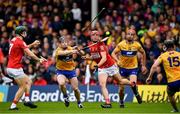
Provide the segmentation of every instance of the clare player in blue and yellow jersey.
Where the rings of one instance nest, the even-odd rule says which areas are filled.
[[[174,44],[173,40],[166,40],[164,43],[164,48],[166,51],[165,53],[161,54],[152,66],[149,76],[146,81],[147,84],[150,84],[152,80],[153,75],[156,70],[156,67],[162,64],[166,73],[167,80],[168,82],[167,87],[167,91],[170,102],[173,108],[172,112],[179,112],[177,106],[176,107],[176,102],[174,97],[175,93],[180,91],[180,53],[174,50]]]
[[[68,107],[69,105],[69,99],[66,88],[66,80],[68,79],[71,85],[73,90],[74,90],[75,96],[77,100],[77,103],[79,108],[83,108],[83,106],[80,100],[80,92],[78,88],[78,81],[76,76],[74,60],[73,59],[73,54],[76,54],[78,51],[69,46],[68,47],[68,43],[64,37],[61,37],[60,40],[59,46],[56,50],[55,55],[56,63],[56,67],[57,81],[59,85],[59,87],[62,92],[63,93],[65,106]]]
[[[144,50],[140,44],[136,41],[134,39],[136,38],[134,38],[136,34],[135,30],[131,29],[129,29],[126,34],[126,39],[119,43],[116,47],[112,53],[112,56],[120,68],[120,73],[123,78],[128,78],[131,82],[136,84],[137,80],[138,67],[137,52],[143,53],[141,54],[143,55],[142,68],[141,66],[142,73],[146,73],[147,70],[145,66],[146,64],[146,55]],[[120,102],[120,107],[123,108],[124,108],[124,86],[122,85],[121,84],[119,92]],[[139,95],[135,97],[138,99],[140,97]],[[143,102],[141,101],[142,102],[137,102],[140,104]]]

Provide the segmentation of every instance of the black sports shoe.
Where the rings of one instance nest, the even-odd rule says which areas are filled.
[[[118,105],[121,107],[119,108],[125,108],[125,105],[123,104]]]
[[[38,106],[33,103],[29,101],[30,102],[24,102],[24,105],[31,108],[38,108],[36,107]]]
[[[137,93],[136,98],[139,104],[141,104],[142,103],[142,99],[140,95],[138,94]]]
[[[18,110],[20,109],[16,107],[14,108],[9,108],[9,110]]]
[[[106,104],[101,104],[101,107],[104,108],[112,108],[112,105],[110,104],[108,104],[104,103]]]
[[[80,102],[80,104],[78,104],[78,108],[83,108],[83,106]]]
[[[69,104],[69,98],[67,97],[65,98],[64,99],[64,103],[66,107],[69,107],[70,102]]]

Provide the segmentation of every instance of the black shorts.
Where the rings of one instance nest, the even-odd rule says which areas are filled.
[[[180,91],[180,80],[176,81],[175,81],[167,84],[167,90],[169,94],[173,94]]]

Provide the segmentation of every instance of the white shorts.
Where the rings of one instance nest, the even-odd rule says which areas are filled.
[[[98,68],[98,74],[103,73],[108,74],[108,76],[112,76],[119,73],[119,69],[117,65],[112,65],[111,67],[105,68]]]
[[[7,74],[11,77],[15,79],[21,78],[25,77],[25,74],[22,68],[17,69],[11,68],[7,68]]]

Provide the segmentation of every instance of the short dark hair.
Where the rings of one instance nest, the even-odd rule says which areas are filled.
[[[167,49],[171,48],[174,48],[174,40],[166,40],[165,39],[164,44]]]

